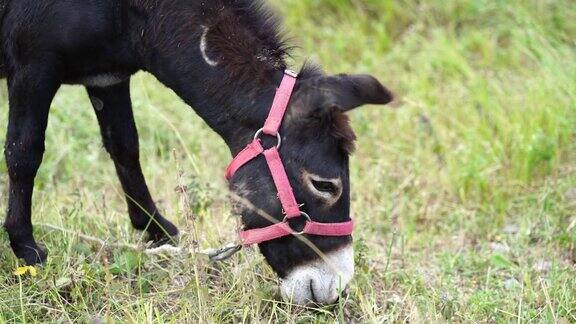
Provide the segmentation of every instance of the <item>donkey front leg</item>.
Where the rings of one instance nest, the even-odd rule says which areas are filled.
[[[9,122],[4,150],[9,176],[9,198],[7,216],[4,226],[9,236],[11,246],[16,256],[24,260],[29,265],[45,262],[47,256],[46,252],[39,248],[34,239],[31,218],[31,203],[35,176],[42,160],[45,147],[44,142],[50,104],[60,84],[47,73],[43,73],[42,67],[21,67],[12,75],[8,77],[9,97]]]
[[[133,114],[130,96],[129,80],[119,84],[103,88],[95,87],[89,87],[87,90],[96,113],[100,127],[104,145],[114,162],[116,170],[126,197],[130,219],[134,227],[139,230],[147,230],[151,240],[158,244],[168,243],[174,237],[178,236],[178,231],[176,227],[159,213],[151,197],[142,172],[139,160],[139,141]]]

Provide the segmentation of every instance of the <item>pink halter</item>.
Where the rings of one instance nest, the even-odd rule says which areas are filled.
[[[280,86],[277,90],[268,118],[265,122],[264,127],[257,131],[252,142],[234,158],[226,171],[226,179],[230,180],[240,168],[260,155],[264,155],[272,176],[275,185],[277,189],[279,198],[285,214],[283,221],[263,228],[241,231],[240,236],[243,245],[253,245],[291,235],[300,235],[307,234],[325,236],[346,236],[352,234],[354,225],[352,220],[340,223],[321,223],[312,221],[309,215],[301,211],[295,197],[279,153],[282,139],[279,130],[291,97],[297,78],[297,74],[291,71],[286,70]],[[259,138],[262,133],[277,137],[277,145],[269,149],[264,149]],[[296,232],[290,227],[288,220],[305,216],[306,223],[302,231]]]

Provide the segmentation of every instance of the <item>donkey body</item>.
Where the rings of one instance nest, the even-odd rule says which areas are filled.
[[[178,233],[176,228],[159,214],[147,188],[139,162],[138,139],[131,106],[129,84],[130,75],[143,68],[143,59],[136,44],[134,28],[139,22],[135,14],[130,14],[122,8],[124,2],[115,0],[101,1],[77,1],[55,0],[45,1],[20,0],[8,1],[1,25],[2,57],[3,72],[7,73],[10,109],[8,127],[5,145],[5,154],[10,180],[8,214],[4,225],[7,231],[15,254],[29,264],[42,263],[47,255],[35,242],[32,234],[31,213],[31,201],[34,178],[42,160],[44,149],[44,135],[51,101],[61,84],[85,84],[102,130],[103,141],[115,164],[118,175],[127,197],[130,218],[135,228],[148,231],[153,240],[160,242]],[[153,215],[152,221],[148,215]]]
[[[133,117],[129,88],[130,76],[141,70],[149,72],[186,102],[224,139],[233,154],[238,153],[251,138],[266,117],[277,86],[282,78],[287,51],[277,32],[277,20],[259,5],[259,1],[237,0],[0,0],[0,75],[7,78],[9,98],[9,121],[4,151],[10,180],[8,211],[4,225],[14,253],[28,264],[42,263],[48,255],[34,241],[31,219],[31,202],[35,176],[43,157],[45,133],[51,101],[62,84],[80,84],[85,86],[98,120],[104,145],[115,164],[117,173],[127,198],[129,216],[134,227],[148,232],[152,240],[158,244],[165,243],[178,234],[177,228],[159,213],[150,195],[139,162],[138,136]],[[373,78],[366,76],[348,76],[326,77],[316,69],[308,68],[300,76],[287,118],[281,130],[284,137],[290,137],[280,152],[287,160],[287,171],[298,199],[313,218],[324,222],[349,220],[348,156],[354,136],[343,112],[367,103],[388,103],[391,99],[390,93]],[[336,274],[328,276],[329,271],[319,270],[317,254],[292,237],[259,245],[268,262],[279,275],[298,285],[296,301],[330,302],[334,300]],[[260,161],[256,161],[232,178],[231,187],[256,206],[281,220],[282,212],[275,195],[272,181]],[[324,253],[346,249],[342,254],[335,254],[336,263],[346,262],[346,272],[352,267],[350,237],[328,238],[311,236],[310,240]],[[270,224],[247,210],[240,210],[245,228],[259,228]]]

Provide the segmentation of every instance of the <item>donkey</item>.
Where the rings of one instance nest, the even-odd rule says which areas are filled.
[[[159,212],[148,190],[140,165],[138,136],[132,110],[129,85],[131,75],[141,70],[149,72],[186,102],[225,141],[234,156],[241,152],[267,118],[278,89],[285,78],[286,60],[290,50],[279,33],[279,20],[259,1],[239,0],[0,0],[1,38],[0,75],[7,78],[9,98],[9,121],[4,149],[9,179],[9,199],[5,225],[14,254],[30,265],[45,262],[47,254],[34,240],[31,218],[31,202],[35,176],[43,158],[45,134],[51,101],[62,84],[77,84],[85,86],[99,123],[104,146],[113,161],[126,198],[130,220],[135,230],[146,230],[154,244],[170,243],[179,230]],[[245,230],[262,229],[274,223],[287,224],[291,235],[259,242],[259,249],[270,266],[282,280],[281,294],[296,303],[332,303],[338,298],[340,289],[347,286],[354,272],[351,234],[335,235],[296,234],[309,220],[326,224],[350,221],[349,155],[353,152],[355,137],[345,113],[364,104],[387,104],[393,99],[390,92],[370,75],[346,75],[326,76],[320,69],[305,64],[295,81],[277,134],[282,143],[279,149],[287,182],[303,216],[285,221],[275,182],[263,157],[257,157],[244,165],[229,179],[231,190],[257,208],[237,208]],[[275,137],[262,135],[261,145],[269,148],[275,145]],[[255,210],[274,216],[275,222],[261,217]],[[306,238],[315,248],[302,241]]]

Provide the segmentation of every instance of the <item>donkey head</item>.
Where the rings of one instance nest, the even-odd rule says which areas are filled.
[[[325,76],[316,70],[303,74],[297,83],[280,131],[282,143],[280,153],[297,201],[312,221],[324,223],[337,223],[350,221],[349,155],[353,150],[355,135],[350,127],[347,112],[365,104],[388,104],[392,99],[391,93],[374,78],[367,75],[347,75]],[[310,235],[295,235],[261,243],[259,247],[266,260],[282,280],[281,292],[284,297],[300,304],[311,302],[323,304],[334,302],[338,297],[341,290],[346,288],[354,273],[354,260],[351,235],[335,237]],[[262,211],[279,221],[283,220],[282,207],[276,193],[276,189],[263,157],[247,164],[235,174],[231,181],[232,190],[257,208],[240,207],[244,229],[260,228],[271,225],[271,221],[261,216]],[[290,225],[295,232],[302,230],[306,220],[305,216],[289,221]],[[276,139],[271,137],[262,139],[266,147],[275,145]]]

